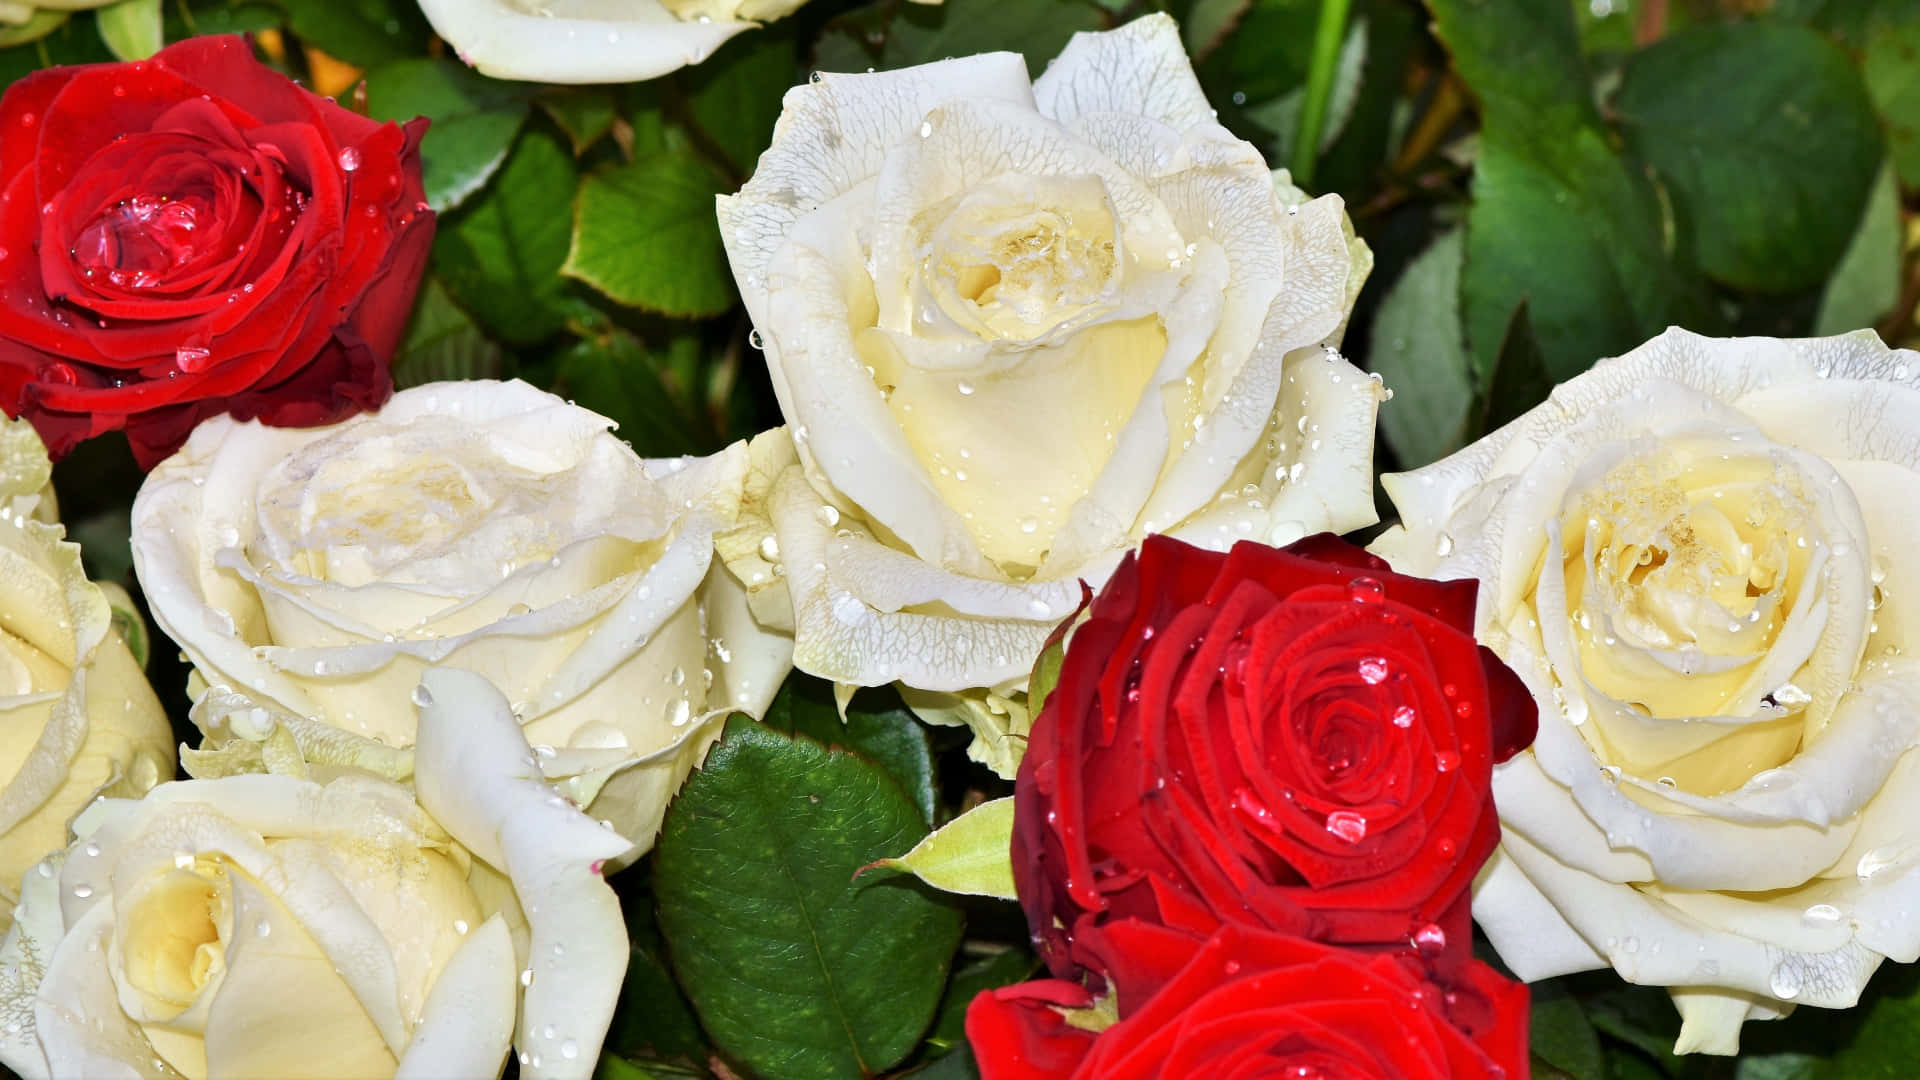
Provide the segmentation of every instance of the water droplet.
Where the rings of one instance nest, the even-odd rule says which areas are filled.
[[[272,928],[270,923],[266,918],[261,918],[255,923],[254,930],[255,935],[260,938],[266,938],[270,936],[272,932]]]
[[[1391,721],[1395,727],[1403,729],[1411,728],[1416,717],[1416,711],[1410,706],[1402,705],[1395,708],[1391,716]]]
[[[84,899],[91,897],[94,891],[92,887],[83,883],[75,886],[72,891],[75,898]]]
[[[1810,906],[1803,912],[1803,923],[1809,927],[1822,928],[1836,925],[1842,917],[1842,913],[1833,905],[1821,903]]]
[[[1363,682],[1369,685],[1378,685],[1388,677],[1390,670],[1388,662],[1384,657],[1365,657],[1358,662],[1358,672]]]
[[[1052,608],[1047,602],[1041,599],[1036,598],[1029,601],[1028,610],[1035,618],[1045,618],[1051,616]]]
[[[815,513],[816,520],[823,526],[830,528],[837,526],[841,516],[839,511],[833,506],[823,504]]]
[[[1349,598],[1358,603],[1381,603],[1384,599],[1384,587],[1378,579],[1363,576],[1354,578],[1347,583]]]
[[[352,172],[358,169],[361,163],[360,151],[353,147],[345,147],[338,153],[338,162],[341,169],[347,172]]]
[[[1799,975],[1784,964],[1774,969],[1770,978],[1769,987],[1776,997],[1785,1000],[1791,1000],[1798,996],[1801,988]]]
[[[414,705],[420,708],[427,708],[434,705],[434,699],[430,692],[424,684],[415,686],[411,694],[411,700]]]
[[[763,538],[758,547],[760,556],[767,562],[778,562],[780,558],[780,551],[778,541],[775,535],[769,534]]]
[[[757,350],[764,350],[764,339],[761,333],[756,328],[751,330],[748,336],[748,341],[751,347]]]
[[[1327,815],[1325,823],[1326,831],[1344,841],[1355,844],[1366,837],[1368,821],[1360,814],[1350,811],[1333,811]]]
[[[1412,935],[1411,943],[1421,954],[1430,956],[1444,951],[1447,945],[1447,936],[1441,927],[1433,923],[1428,923],[1417,929]]]
[[[956,390],[963,396],[970,396],[975,392],[975,388],[972,383],[966,380],[961,380],[956,383]]]
[[[919,129],[920,138],[929,138],[933,131],[933,126],[930,121],[923,121]]]
[[[560,1046],[560,1054],[565,1059],[572,1060],[578,1057],[580,1050],[576,1041],[572,1039],[567,1039]]]
[[[1036,519],[1030,518],[1026,518],[1019,521],[1019,529],[1024,534],[1033,534],[1039,529],[1039,523]]]
[[[1435,770],[1440,773],[1447,773],[1458,767],[1460,763],[1460,755],[1456,752],[1448,750],[1442,750],[1435,753]]]

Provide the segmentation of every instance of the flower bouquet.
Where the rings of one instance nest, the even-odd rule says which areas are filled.
[[[550,0],[125,0],[0,8],[0,843],[0,1064],[17,1077],[1105,1080],[1204,1077],[1310,1080],[1814,1080],[1910,1074],[1920,952],[1920,683],[1907,536],[1920,487],[1920,141],[1920,18],[1908,5],[1534,0]]]

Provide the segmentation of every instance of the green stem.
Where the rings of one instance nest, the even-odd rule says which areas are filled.
[[[1304,189],[1310,189],[1318,154],[1318,147],[1324,127],[1348,16],[1350,0],[1321,0],[1303,107],[1296,141],[1292,149],[1290,166],[1293,184]]]

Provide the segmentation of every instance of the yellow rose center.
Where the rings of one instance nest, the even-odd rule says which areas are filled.
[[[123,923],[122,961],[126,983],[144,997],[157,1020],[189,1009],[225,968],[225,944],[232,922],[231,898],[225,866],[217,859],[182,855],[176,863],[176,868],[147,882],[125,912]]]
[[[1561,520],[1567,607],[1581,674],[1596,690],[1660,725],[1585,725],[1580,729],[1604,761],[1651,780],[1698,794],[1716,794],[1738,786],[1759,771],[1783,764],[1799,749],[1807,725],[1799,714],[1809,699],[1791,680],[1763,687],[1763,670],[1778,670],[1782,629],[1802,604],[1804,590],[1821,588],[1816,561],[1823,550],[1802,473],[1764,453],[1738,453],[1676,441],[1658,455],[1622,462],[1566,504]],[[1786,657],[1789,676],[1804,667],[1807,656]]]

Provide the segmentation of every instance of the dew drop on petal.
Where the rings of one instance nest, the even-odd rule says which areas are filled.
[[[1384,587],[1379,580],[1363,576],[1355,578],[1348,582],[1347,588],[1350,599],[1358,603],[1379,603],[1384,601]]]
[[[1458,767],[1460,763],[1460,755],[1456,752],[1448,750],[1442,750],[1435,753],[1435,768],[1437,772],[1446,773]]]
[[[1791,1000],[1799,995],[1801,988],[1801,981],[1797,973],[1784,964],[1775,968],[1770,977],[1769,987],[1775,996],[1784,1000]]]
[[[360,167],[361,159],[359,151],[353,147],[346,147],[340,150],[338,157],[338,162],[342,171],[351,172],[356,170]]]
[[[1350,811],[1333,811],[1326,816],[1325,829],[1331,834],[1348,843],[1356,843],[1365,838],[1367,831],[1367,820],[1360,814]]]
[[[1810,906],[1803,912],[1802,922],[1806,925],[1813,928],[1822,928],[1836,925],[1842,918],[1841,912],[1833,905],[1823,903]]]
[[[1407,729],[1412,726],[1416,717],[1416,713],[1412,706],[1402,705],[1394,709],[1391,715],[1391,721],[1396,728]]]
[[[1433,923],[1428,923],[1417,929],[1412,935],[1411,944],[1424,955],[1433,955],[1444,951],[1447,945],[1447,936],[1441,927]]]
[[[426,708],[434,705],[434,698],[423,683],[415,687],[411,694],[411,700],[414,705],[421,708]]]
[[[1358,662],[1358,672],[1363,682],[1369,685],[1378,685],[1387,678],[1390,670],[1388,662],[1384,657],[1365,657]]]

